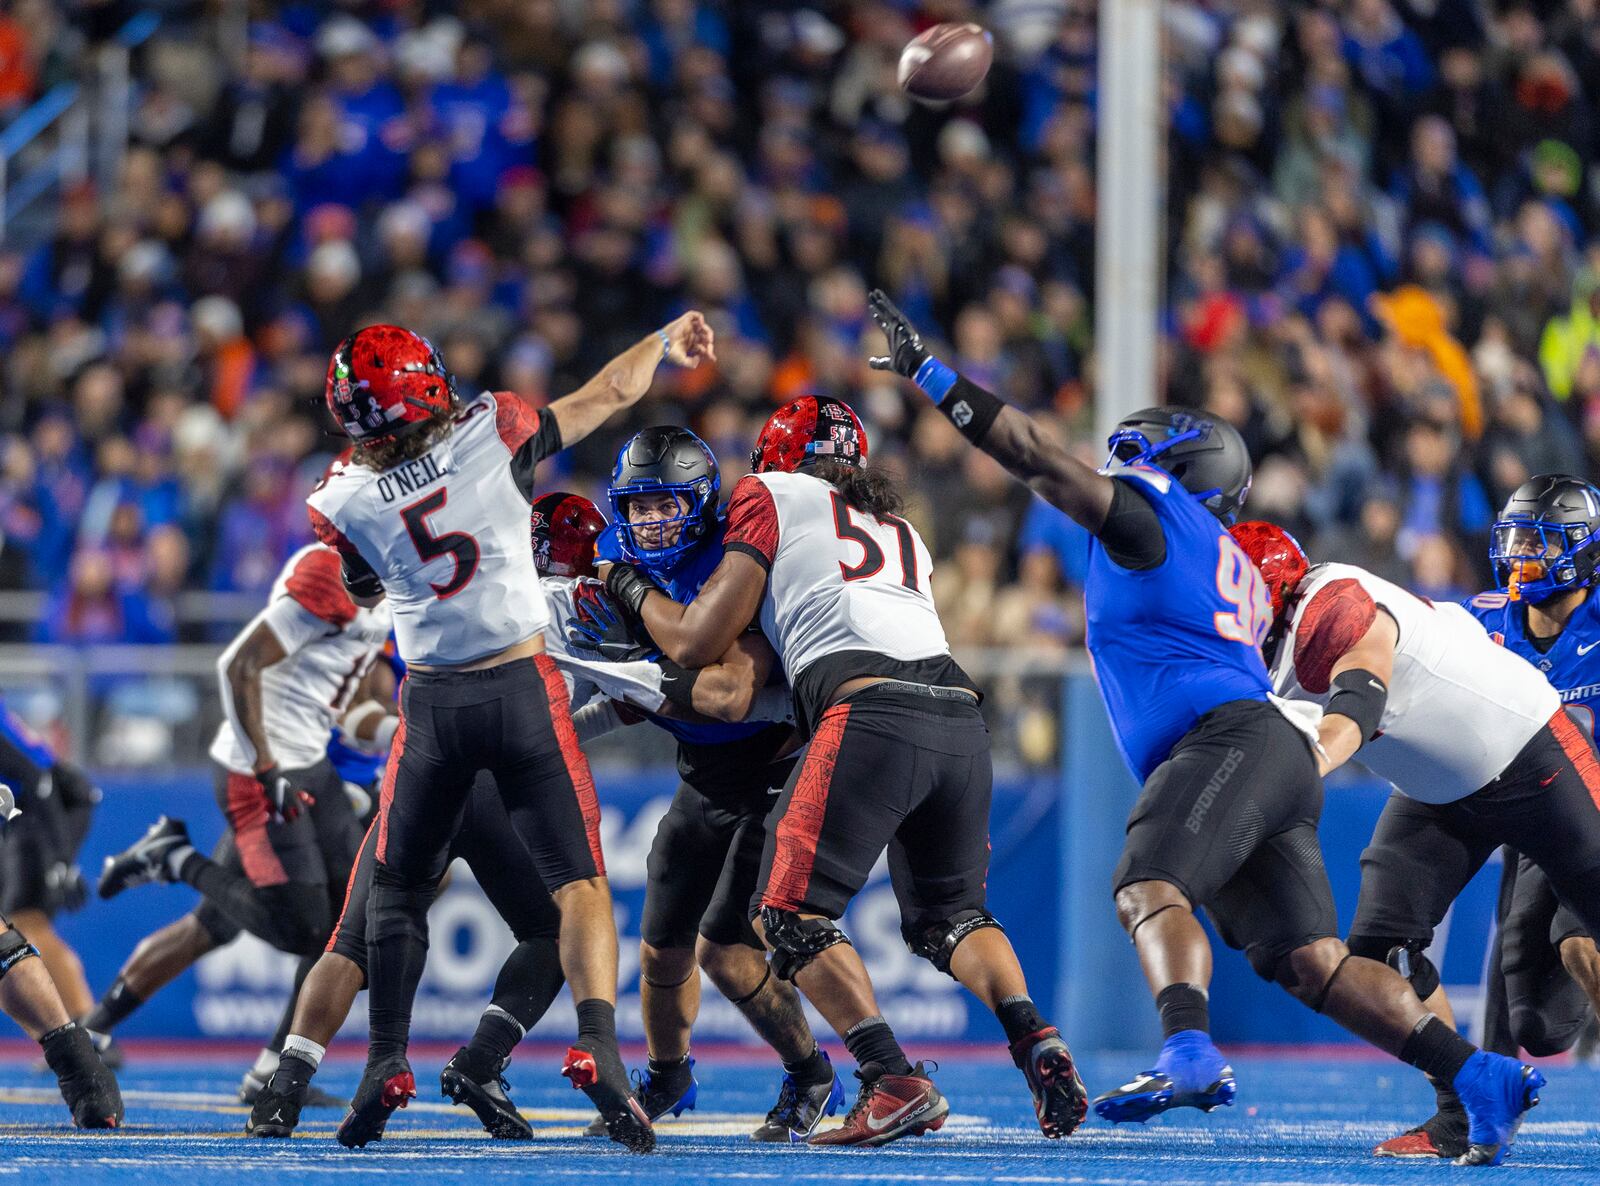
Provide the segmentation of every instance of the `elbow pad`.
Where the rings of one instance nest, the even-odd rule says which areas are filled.
[[[1332,682],[1334,693],[1324,711],[1324,715],[1335,714],[1346,716],[1357,724],[1364,744],[1376,737],[1387,699],[1388,689],[1381,679],[1367,669],[1355,668],[1339,674]]]

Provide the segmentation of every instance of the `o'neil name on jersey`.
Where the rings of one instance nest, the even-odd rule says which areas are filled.
[[[432,454],[424,454],[421,458],[411,461],[378,479],[377,487],[385,502],[392,502],[399,496],[413,493],[444,476]]]

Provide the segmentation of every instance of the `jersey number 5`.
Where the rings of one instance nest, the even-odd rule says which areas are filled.
[[[1214,613],[1215,628],[1224,639],[1259,647],[1271,627],[1273,616],[1270,594],[1253,563],[1231,536],[1223,535],[1220,539],[1220,551],[1216,582],[1218,594],[1234,609]]]
[[[831,497],[837,537],[860,545],[863,554],[859,564],[850,566],[841,561],[839,566],[844,581],[865,579],[877,574],[884,566],[886,554],[871,532],[853,523],[848,504],[840,493],[832,492]],[[904,520],[892,515],[876,516],[879,524],[893,529],[896,533],[903,586],[914,591],[919,589],[916,567],[915,547],[910,526]]]
[[[426,562],[448,555],[454,559],[454,570],[449,581],[443,584],[429,582],[430,586],[440,600],[453,596],[468,584],[478,567],[480,551],[477,541],[465,532],[449,531],[436,535],[429,529],[428,518],[447,504],[447,489],[439,489],[422,499],[401,509],[400,513],[412,542],[422,560]]]

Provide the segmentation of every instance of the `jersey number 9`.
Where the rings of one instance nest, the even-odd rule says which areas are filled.
[[[1220,537],[1219,561],[1216,579],[1217,590],[1223,601],[1233,607],[1231,611],[1214,612],[1214,627],[1223,639],[1259,647],[1271,627],[1273,616],[1270,596],[1265,584],[1253,563],[1231,536],[1225,534]]]

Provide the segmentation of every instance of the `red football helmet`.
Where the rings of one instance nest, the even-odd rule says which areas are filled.
[[[581,496],[564,492],[551,492],[537,498],[531,506],[531,530],[534,561],[541,576],[573,577],[596,577],[595,557],[597,537],[608,525],[593,502]]]
[[[833,397],[806,395],[793,400],[772,414],[761,430],[751,457],[752,472],[794,472],[810,460],[824,458],[854,467],[864,465],[868,454],[868,441],[864,426],[849,405]]]
[[[1305,552],[1292,535],[1276,525],[1261,521],[1248,521],[1229,528],[1231,535],[1258,569],[1268,587],[1275,620],[1282,617],[1288,597],[1297,588],[1309,569],[1309,562]]]
[[[341,342],[332,355],[327,375],[325,397],[328,408],[347,436],[360,443],[372,443],[401,436],[416,430],[449,412],[456,402],[455,384],[439,353],[428,340],[406,329],[388,325],[367,326]]]

